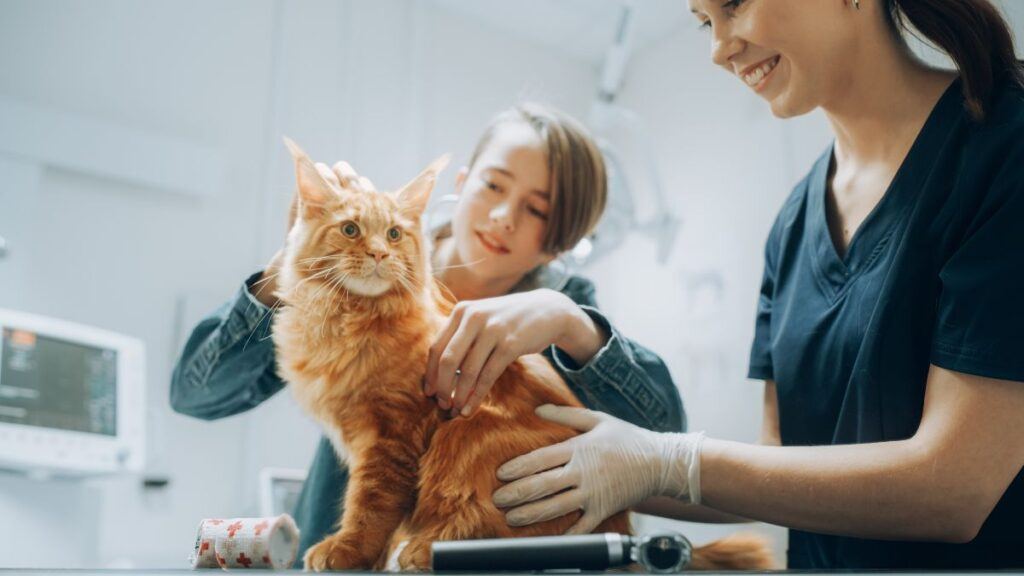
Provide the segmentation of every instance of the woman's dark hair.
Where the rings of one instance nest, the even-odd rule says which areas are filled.
[[[1016,57],[1012,32],[999,10],[988,0],[884,0],[890,21],[897,31],[914,34],[914,30],[951,57],[960,73],[967,109],[976,120],[983,120],[989,107],[993,90],[997,83],[1007,81],[1024,87],[1024,70]]]

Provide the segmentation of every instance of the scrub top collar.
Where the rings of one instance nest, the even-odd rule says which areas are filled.
[[[844,291],[844,287],[862,270],[869,267],[893,235],[901,229],[900,225],[913,205],[913,196],[923,188],[932,169],[932,159],[939,157],[939,152],[948,139],[951,128],[959,117],[954,108],[963,106],[961,82],[957,77],[945,91],[932,110],[882,198],[856,230],[844,257],[839,256],[828,227],[826,195],[830,170],[834,161],[835,141],[814,166],[808,203],[810,236],[815,245],[811,251],[814,261],[814,272],[823,289],[837,297]]]

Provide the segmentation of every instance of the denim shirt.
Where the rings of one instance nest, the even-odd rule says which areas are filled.
[[[276,373],[274,347],[270,336],[272,312],[251,295],[250,288],[262,273],[257,273],[247,279],[234,298],[200,322],[193,331],[173,371],[169,401],[176,412],[211,421],[252,409],[286,385]],[[660,431],[685,431],[686,416],[678,390],[662,360],[654,353],[621,335],[596,307],[594,285],[578,275],[557,282],[535,276],[516,290],[547,286],[557,289],[574,301],[611,337],[590,361],[581,367],[565,352],[552,345],[543,353],[581,402],[590,409],[605,412],[643,427]],[[337,530],[339,521],[348,471],[325,436],[320,441],[294,514],[301,532],[298,566],[306,549]]]

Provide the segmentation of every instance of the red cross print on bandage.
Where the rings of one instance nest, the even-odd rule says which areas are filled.
[[[269,522],[265,520],[262,521],[254,526],[255,535],[260,537],[261,532],[269,527]]]
[[[242,522],[237,521],[227,527],[227,531],[229,536],[229,538],[233,538],[235,535],[243,526]]]
[[[190,561],[193,569],[201,568],[248,569],[268,568],[278,570],[290,569],[296,560],[300,534],[294,521],[289,515],[283,514],[275,517],[252,518],[210,519],[200,521]]]

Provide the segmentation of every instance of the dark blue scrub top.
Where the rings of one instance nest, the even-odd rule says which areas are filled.
[[[776,381],[783,445],[828,445],[890,441],[912,437],[920,421],[929,364],[968,374],[1024,382],[1024,92],[1005,83],[998,88],[985,123],[973,122],[965,110],[961,85],[958,80],[942,95],[880,203],[857,230],[845,257],[838,257],[826,222],[826,190],[833,150],[828,149],[786,201],[769,235],[749,371],[750,378]],[[1019,472],[974,541],[964,544],[875,541],[790,530],[789,568],[1024,568],[1024,475]],[[836,518],[836,530],[841,530],[843,518]]]

